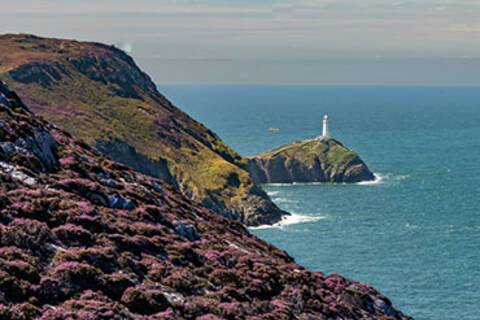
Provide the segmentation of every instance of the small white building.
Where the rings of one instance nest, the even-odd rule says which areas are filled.
[[[324,115],[323,120],[323,127],[322,138],[325,139],[329,139],[330,137],[328,123],[328,115]]]

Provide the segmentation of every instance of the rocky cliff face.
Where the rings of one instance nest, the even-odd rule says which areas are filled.
[[[192,199],[198,201],[226,217],[252,225],[279,221],[284,214],[253,182],[246,168],[247,161],[221,141],[219,137],[174,106],[158,92],[155,85],[148,76],[137,67],[131,57],[116,48],[100,44],[54,39],[48,39],[25,35],[0,35],[0,78],[9,84],[29,105],[33,111],[113,158],[142,172],[166,180]]]
[[[312,140],[307,140],[298,142],[269,151],[249,159],[248,168],[254,181],[259,184],[266,183],[320,182],[351,183],[363,181],[370,181],[375,179],[374,175],[356,153],[348,149],[338,141],[333,139],[323,140],[316,139]]]
[[[0,318],[8,320],[39,319],[211,319],[408,319],[385,297],[370,286],[333,275],[311,272],[296,264],[288,254],[256,238],[239,223],[227,220],[189,200],[162,181],[136,172],[103,156],[85,143],[74,140],[70,135],[32,115],[14,93],[0,83]]]

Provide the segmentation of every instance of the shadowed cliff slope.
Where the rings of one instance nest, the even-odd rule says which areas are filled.
[[[25,35],[2,35],[0,39],[0,78],[10,85],[29,105],[33,111],[120,162],[124,163],[142,172],[162,179],[177,187],[185,194],[226,217],[253,225],[276,222],[285,214],[268,197],[262,189],[254,185],[246,169],[247,161],[221,141],[218,136],[174,106],[158,92],[155,85],[148,76],[137,67],[132,59],[122,51],[106,45],[68,40],[48,39]]]
[[[369,286],[334,275],[310,272],[297,264],[284,252],[258,239],[239,223],[227,220],[183,196],[159,180],[136,172],[103,156],[83,142],[75,141],[70,135],[34,116],[12,91],[0,84],[0,318],[8,320],[29,319],[211,319],[409,319],[391,305],[388,299]]]
[[[337,140],[333,139],[311,139],[297,142],[268,151],[249,159],[248,168],[254,181],[259,184],[264,183],[320,182],[349,183],[364,181],[370,181],[375,179],[373,174],[366,165],[355,152],[347,148]]]

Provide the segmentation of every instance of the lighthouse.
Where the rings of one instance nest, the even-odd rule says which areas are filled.
[[[324,115],[323,120],[323,127],[322,138],[325,139],[325,140],[330,138],[328,124],[328,115]]]

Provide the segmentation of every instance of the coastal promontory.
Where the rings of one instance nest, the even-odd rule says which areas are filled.
[[[357,153],[349,149],[336,139],[320,137],[319,138],[299,141],[260,154],[249,159],[248,168],[253,179],[257,184],[276,183],[313,182],[338,183],[352,183],[364,181],[371,181],[375,179],[374,175]]]
[[[252,226],[277,222],[286,214],[275,205],[264,191],[253,182],[247,170],[247,160],[229,147],[216,134],[172,104],[167,98],[160,93],[151,78],[137,66],[133,59],[123,51],[113,46],[98,43],[46,38],[23,34],[17,35],[9,34],[0,36],[0,79],[7,83],[30,107],[32,111],[94,147],[106,155],[143,173],[163,180],[185,195],[223,216]]]

